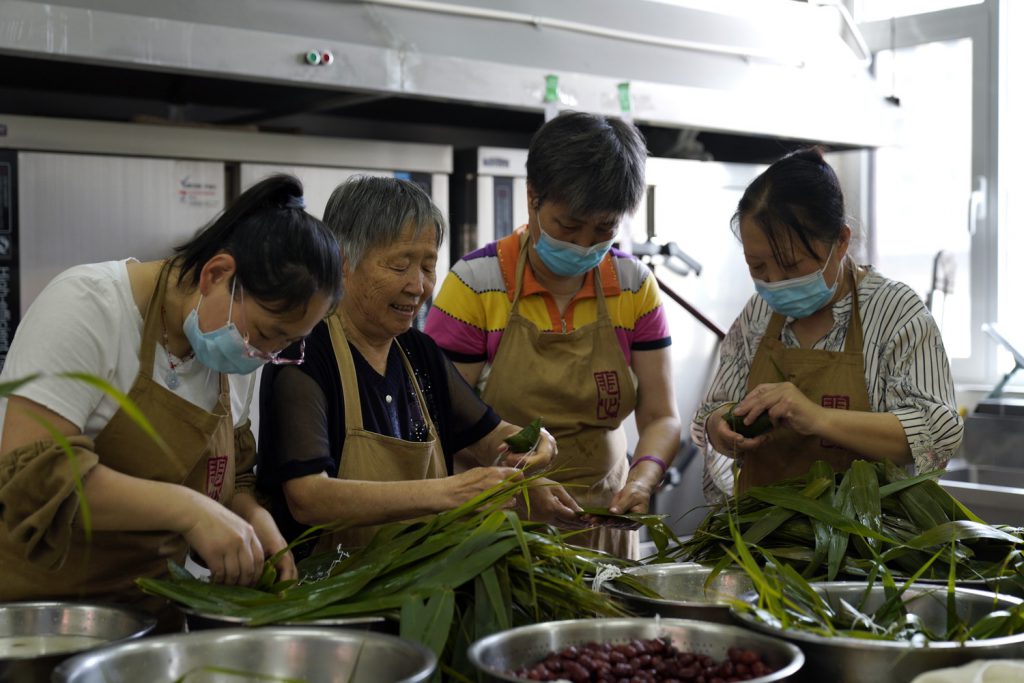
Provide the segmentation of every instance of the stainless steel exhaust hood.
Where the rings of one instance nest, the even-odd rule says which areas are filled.
[[[0,1],[0,54],[338,90],[345,93],[420,98],[539,112],[553,95],[560,106],[616,115],[628,104],[635,121],[652,125],[870,147],[893,142],[894,113],[869,75],[865,58],[841,37],[840,5],[782,0],[428,0],[232,0],[161,2],[153,0],[63,0],[59,3],[7,0]]]

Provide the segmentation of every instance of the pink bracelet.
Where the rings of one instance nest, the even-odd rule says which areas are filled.
[[[634,458],[629,468],[632,469],[638,465],[641,461],[650,461],[655,463],[660,466],[663,476],[667,469],[667,464],[661,459],[655,456],[650,455],[647,455],[636,458]]]

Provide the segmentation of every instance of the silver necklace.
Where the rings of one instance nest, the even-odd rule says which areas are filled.
[[[181,384],[181,380],[177,372],[177,368],[193,357],[195,353],[191,350],[183,357],[175,362],[168,348],[168,337],[165,320],[165,308],[162,304],[161,307],[162,341],[168,363],[168,368],[164,374],[165,383],[168,388],[173,391],[177,390]]]

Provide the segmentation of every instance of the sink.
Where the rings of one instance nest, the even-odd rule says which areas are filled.
[[[980,465],[968,465],[948,469],[938,481],[947,491],[984,521],[991,524],[1007,524],[1015,526],[1024,526],[1024,469],[1007,467]]]

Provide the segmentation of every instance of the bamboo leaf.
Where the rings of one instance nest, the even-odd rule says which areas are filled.
[[[948,522],[927,530],[902,544],[908,548],[925,549],[947,544],[954,540],[977,539],[991,539],[1014,545],[1024,544],[1024,540],[990,525],[964,520]]]
[[[903,478],[893,481],[881,486],[879,490],[880,497],[885,498],[905,489],[915,486],[924,481],[932,480],[940,476],[945,472],[941,469],[920,474],[913,477],[909,477],[900,469],[888,461],[885,462],[892,468],[887,470],[889,475],[899,472]]]
[[[411,594],[404,601],[401,608],[401,619],[400,636],[423,644],[440,657],[449,634],[454,616],[455,603],[454,592],[448,588],[441,588],[429,595],[425,602],[418,594]]]
[[[773,532],[798,512],[782,507],[775,507],[762,516],[742,534],[745,542],[752,544],[757,544],[766,536]],[[798,495],[811,499],[816,499],[829,488],[833,487],[833,480],[829,478],[813,478],[808,483]]]
[[[830,525],[812,517],[811,522],[814,534],[814,552],[807,562],[803,572],[804,577],[813,576],[818,572],[820,565],[827,560],[832,529]],[[808,472],[809,479],[823,481],[827,484],[818,498],[824,503],[830,506],[834,505],[835,489],[835,472],[829,463],[820,460],[814,462]]]
[[[872,538],[884,542],[892,542],[880,533],[852,520],[833,507],[816,500],[807,499],[799,495],[779,490],[773,490],[766,487],[752,488],[748,493],[754,498],[798,512],[825,522],[837,529],[849,533],[855,533],[868,538]]]
[[[498,578],[498,574],[494,566],[483,571],[478,579],[483,588],[483,592],[489,601],[490,608],[495,617],[496,625],[499,630],[505,630],[511,628],[511,617],[507,608],[508,601],[507,596],[507,591],[503,590]],[[480,595],[477,596],[477,604],[481,604]]]
[[[41,376],[39,373],[35,373],[22,378],[8,381],[0,383],[0,396],[9,396],[15,393],[19,388],[32,382],[39,378]]]

